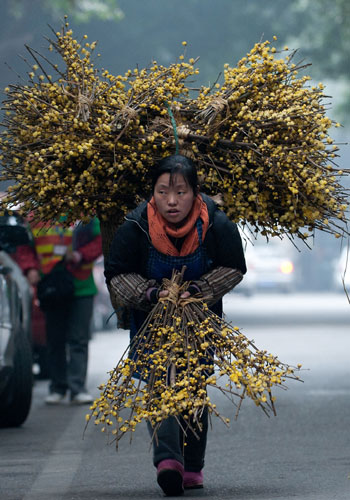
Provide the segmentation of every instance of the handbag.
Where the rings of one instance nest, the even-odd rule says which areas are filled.
[[[40,304],[40,308],[45,311],[59,307],[64,305],[72,299],[74,292],[74,277],[67,269],[64,261],[62,260],[57,263],[49,273],[43,276],[37,286],[37,296]]]

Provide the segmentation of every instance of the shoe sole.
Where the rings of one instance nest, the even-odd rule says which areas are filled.
[[[61,399],[56,401],[45,401],[45,404],[50,405],[59,405],[64,403],[64,398]]]
[[[157,481],[159,485],[167,496],[178,496],[184,494],[183,482],[183,478],[182,474],[178,471],[173,469],[166,469],[159,472],[157,477]]]
[[[195,489],[202,489],[204,487],[203,484],[197,484],[193,485],[184,485],[184,489],[186,490]]]

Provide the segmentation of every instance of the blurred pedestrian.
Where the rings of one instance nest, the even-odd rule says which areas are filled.
[[[74,294],[71,300],[67,301],[64,306],[45,309],[49,372],[50,379],[49,394],[44,401],[48,404],[53,405],[62,403],[68,392],[71,404],[89,404],[94,400],[87,391],[86,382],[88,363],[88,347],[93,309],[93,301],[97,291],[93,276],[93,262],[102,254],[102,247],[99,220],[94,217],[88,224],[84,225],[80,223],[74,227],[66,227],[62,221],[47,227],[42,223],[32,225],[38,255],[41,261],[42,272],[46,274],[50,272],[58,262],[63,260],[67,269],[74,276]]]
[[[11,209],[0,216],[0,238],[1,248],[7,252],[20,268],[32,286],[36,286],[40,278],[39,270],[40,266],[39,260],[36,252],[34,238],[29,223],[15,210]],[[4,194],[0,193],[0,197]]]
[[[153,305],[157,303],[159,297],[164,297],[170,292],[160,289],[163,278],[170,278],[174,269],[181,270],[182,266],[186,266],[184,279],[191,282],[188,288],[180,297],[185,298],[193,294],[203,297],[212,311],[222,315],[222,296],[240,282],[246,269],[241,239],[237,228],[217,206],[211,198],[199,192],[196,168],[192,161],[180,155],[165,157],[154,171],[153,184],[153,195],[149,202],[144,202],[126,217],[126,221],[116,232],[105,268],[105,276],[113,299],[131,308],[131,323],[130,334],[132,339],[141,327]],[[186,489],[203,487],[203,472],[208,424],[208,412],[204,411],[201,417],[201,424],[195,435],[180,418],[171,417],[162,422],[153,441],[153,461],[157,471],[157,481],[167,496],[179,495]],[[155,431],[149,426],[150,436]]]

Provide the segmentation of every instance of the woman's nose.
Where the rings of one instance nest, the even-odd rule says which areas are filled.
[[[177,201],[176,195],[171,193],[169,193],[168,198],[168,204],[171,205],[176,205]]]

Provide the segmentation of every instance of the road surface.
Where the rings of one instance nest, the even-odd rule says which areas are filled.
[[[230,294],[225,301],[226,317],[242,327],[243,333],[255,341],[256,345],[278,355],[281,360],[291,364],[303,363],[303,383],[291,381],[287,391],[277,390],[277,417],[267,418],[251,401],[245,401],[237,421],[232,420],[229,430],[216,418],[209,434],[205,472],[205,489],[185,493],[185,497],[193,499],[233,500],[350,500],[350,305],[339,296],[263,296],[246,298]],[[143,425],[136,430],[132,444],[122,440],[118,452],[106,440],[106,436],[91,424],[82,438],[86,407],[73,407],[66,403],[57,407],[47,407],[44,402],[47,391],[47,381],[39,381],[35,384],[33,405],[29,417],[21,429],[0,429],[0,500],[90,500],[155,499],[163,496],[155,481],[155,471],[152,465],[147,432]],[[128,333],[120,330],[96,333],[92,339],[90,349],[89,388],[97,397],[97,386],[108,378],[107,371],[113,367],[127,344]],[[232,408],[218,395],[213,395],[223,416],[232,416]]]

